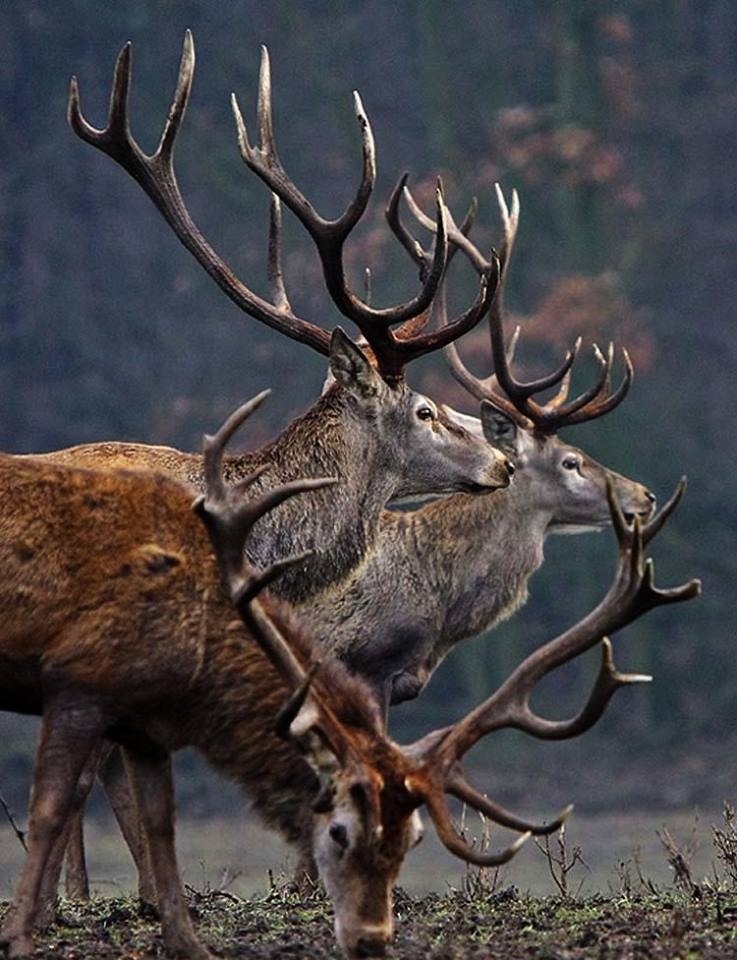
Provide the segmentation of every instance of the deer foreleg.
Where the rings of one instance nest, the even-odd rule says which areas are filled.
[[[170,756],[164,753],[154,754],[126,749],[126,762],[134,792],[135,800],[145,832],[155,885],[164,941],[169,952],[193,960],[212,960],[212,956],[198,940],[193,929],[182,888],[174,843],[174,800]]]
[[[56,915],[56,904],[62,864],[66,858],[65,894],[70,898],[89,898],[89,886],[86,866],[82,823],[85,801],[93,785],[104,748],[92,751],[78,779],[72,806],[73,811],[50,855],[45,868],[38,897],[34,925],[35,929],[44,929],[54,922]]]
[[[96,755],[101,745],[99,711],[95,708],[59,701],[50,704],[44,712],[38,745],[31,802],[28,836],[28,852],[14,899],[0,931],[0,947],[6,947],[8,958],[28,957],[33,953],[32,930],[45,870],[57,845],[62,841],[68,819],[84,800],[79,782],[86,764],[98,765]]]

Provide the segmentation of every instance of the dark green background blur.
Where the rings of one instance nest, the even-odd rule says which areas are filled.
[[[652,686],[623,691],[596,729],[577,742],[545,746],[508,733],[476,752],[484,784],[504,801],[542,807],[574,798],[584,810],[638,804],[660,809],[735,797],[737,720],[734,613],[737,438],[734,388],[737,282],[737,6],[727,0],[650,0],[403,2],[134,2],[5,0],[0,12],[0,449],[36,452],[99,439],[133,439],[191,447],[236,404],[267,385],[276,391],[250,437],[255,444],[271,436],[317,396],[325,369],[320,358],[240,315],[178,243],[142,191],[110,160],[75,138],[64,121],[69,77],[77,73],[86,117],[102,125],[116,52],[128,38],[134,45],[133,127],[145,149],[153,149],[168,108],[185,27],[195,32],[197,68],[191,104],[177,148],[180,184],[198,226],[249,285],[265,294],[266,189],[240,162],[228,99],[234,89],[253,127],[260,42],[271,48],[278,144],[286,168],[323,214],[336,216],[349,199],[359,176],[360,144],[350,91],[360,90],[377,138],[379,178],[376,199],[350,246],[349,263],[357,287],[365,265],[372,267],[377,306],[409,296],[417,286],[413,267],[383,226],[383,200],[404,168],[426,201],[439,173],[457,216],[475,193],[481,208],[476,236],[484,246],[499,238],[492,182],[521,191],[522,219],[509,303],[527,332],[520,359],[528,373],[550,364],[574,334],[628,346],[636,363],[636,382],[625,404],[608,418],[568,434],[605,463],[648,483],[664,500],[681,473],[690,477],[687,499],[653,549],[663,586],[697,575],[705,581],[702,601],[654,613],[616,641],[619,667],[655,673]],[[606,590],[614,553],[611,535],[553,538],[525,611],[488,638],[468,643],[443,665],[425,696],[393,714],[396,736],[410,736],[458,716],[501,680],[522,655],[585,613]],[[320,271],[309,240],[287,216],[287,278],[295,310],[329,327],[340,321],[322,293]],[[0,718],[0,790],[21,810],[28,782],[35,722],[5,715]],[[563,716],[580,705],[596,668],[590,657],[552,679],[539,696],[540,707]],[[185,757],[179,802],[193,814],[224,803],[221,786],[198,764]],[[474,412],[435,358],[410,371],[412,383]],[[457,263],[451,297],[458,308],[472,296],[473,281]],[[483,335],[465,347],[484,370]]]

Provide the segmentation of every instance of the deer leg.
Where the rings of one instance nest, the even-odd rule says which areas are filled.
[[[99,771],[99,775],[119,826],[135,863],[138,874],[138,895],[142,903],[154,907],[156,903],[156,890],[143,829],[123,757],[122,748],[114,747],[103,761]]]
[[[170,756],[162,751],[157,754],[126,749],[125,762],[128,769],[137,807],[144,827],[155,884],[163,935],[167,950],[174,955],[185,957],[189,960],[212,960],[212,956],[196,937],[191,921],[182,889],[174,842],[174,799]]]
[[[73,812],[54,846],[46,865],[38,898],[34,925],[35,929],[44,929],[53,923],[56,918],[56,907],[59,881],[63,862],[66,858],[65,893],[68,898],[85,899],[89,897],[89,886],[85,858],[83,831],[83,821],[84,803],[93,785],[101,758],[104,754],[104,747],[92,752],[78,779],[73,802]]]
[[[82,806],[72,817],[68,832],[65,857],[65,896],[70,899],[89,899],[89,882],[86,865],[83,823],[84,810]]]
[[[28,832],[28,852],[14,899],[0,931],[0,947],[5,947],[9,958],[27,957],[33,954],[32,930],[45,870],[56,845],[62,840],[69,817],[84,799],[78,786],[85,765],[92,762],[96,765],[96,755],[101,745],[99,712],[96,707],[59,701],[51,704],[44,712],[36,759]]]

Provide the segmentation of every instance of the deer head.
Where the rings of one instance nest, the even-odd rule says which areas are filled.
[[[610,388],[615,348],[610,344],[605,356],[595,344],[592,352],[600,368],[598,379],[576,398],[569,401],[572,367],[581,347],[580,337],[572,346],[557,371],[527,383],[514,377],[512,366],[520,334],[519,326],[508,339],[504,328],[505,314],[504,295],[519,222],[519,195],[514,190],[510,209],[498,184],[496,194],[504,233],[499,250],[500,278],[488,314],[494,369],[485,379],[475,376],[462,361],[454,343],[444,349],[453,375],[475,399],[481,401],[481,422],[453,411],[452,416],[508,455],[519,472],[525,487],[524,497],[550,516],[549,532],[580,532],[609,525],[610,519],[606,481],[612,481],[626,516],[648,519],[654,510],[655,496],[645,486],[609,469],[558,436],[559,429],[601,417],[612,410],[626,397],[634,372],[626,350],[622,351],[625,368],[624,378],[615,392]],[[421,226],[435,232],[438,225],[419,208],[406,184],[406,175],[395,188],[386,214],[393,230],[424,274],[428,264],[428,254],[402,223],[398,209],[402,195]],[[475,201],[460,228],[447,211],[446,230],[451,245],[451,255],[460,249],[479,272],[488,268],[488,263],[469,237],[476,210]],[[436,322],[445,323],[442,294],[437,300]],[[536,394],[558,387],[556,395],[544,402],[535,398]]]
[[[215,251],[194,224],[180,192],[174,168],[174,149],[190,97],[195,61],[193,38],[186,32],[176,88],[157,149],[147,156],[131,134],[128,101],[131,78],[131,48],[129,43],[120,52],[115,68],[107,126],[96,130],[82,115],[76,78],[72,78],[68,112],[69,124],[79,137],[116,160],[148,194],[178,238],[226,294],[243,312],[328,357],[335,379],[348,394],[357,416],[365,424],[374,425],[384,438],[396,438],[396,446],[418,458],[407,463],[417,479],[398,495],[493,487],[509,483],[506,458],[486,452],[435,405],[407,388],[403,373],[410,360],[440,348],[478,323],[488,306],[498,280],[498,263],[491,253],[489,268],[480,278],[478,293],[472,305],[442,330],[410,337],[406,326],[427,310],[436,294],[444,269],[448,246],[443,225],[447,213],[440,188],[437,193],[437,217],[440,225],[428,275],[416,298],[385,308],[373,307],[348,287],[343,260],[344,245],[365,211],[374,187],[376,171],[374,141],[370,125],[358,94],[353,100],[362,138],[363,171],[356,195],[339,218],[330,221],[320,216],[285,171],[277,153],[272,119],[270,66],[267,50],[262,48],[258,101],[259,145],[252,144],[235,96],[232,102],[241,154],[246,165],[266,183],[272,193],[268,264],[272,301],[264,300],[245,285]],[[337,309],[358,327],[371,351],[374,369],[370,370],[364,354],[341,333],[332,333],[294,313],[286,291],[281,260],[281,203],[300,220],[314,242],[323,270],[326,287]],[[403,333],[396,336],[391,327],[402,323]]]

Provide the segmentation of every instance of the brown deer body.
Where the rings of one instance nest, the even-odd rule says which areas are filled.
[[[0,937],[12,958],[32,954],[31,932],[44,870],[67,821],[85,798],[84,772],[97,759],[104,736],[123,744],[146,836],[167,949],[173,953],[200,960],[210,956],[194,935],[183,898],[173,845],[173,798],[169,754],[189,743],[245,787],[266,819],[313,855],[333,903],[338,941],[348,957],[382,956],[392,933],[391,889],[407,850],[419,837],[417,810],[424,804],[446,847],[469,862],[488,865],[509,859],[531,830],[544,833],[556,827],[528,824],[489,801],[466,781],[459,764],[463,754],[486,733],[511,725],[543,738],[572,737],[593,725],[618,687],[641,679],[616,672],[607,643],[599,676],[584,711],[567,722],[537,718],[526,701],[541,677],[653,607],[696,595],[697,582],[663,592],[654,588],[651,565],[643,563],[640,522],[629,528],[609,490],[620,553],[617,575],[603,602],[583,621],[527,658],[493,696],[453,727],[435,731],[404,749],[385,738],[379,706],[363,683],[330,658],[316,671],[310,666],[319,650],[280,601],[255,599],[258,590],[278,572],[279,565],[258,575],[244,560],[245,538],[260,516],[292,494],[325,481],[305,481],[246,502],[243,487],[226,489],[219,475],[223,446],[253,404],[237,413],[207,445],[207,494],[197,507],[218,554],[218,571],[204,526],[191,512],[189,489],[163,477],[136,471],[92,471],[20,458],[0,457],[0,476],[6,496],[0,522],[0,598],[5,614],[0,631],[0,708],[43,715],[29,826],[29,853],[17,892]],[[503,854],[490,856],[468,846],[454,830],[445,797],[450,792],[493,819],[525,834]],[[231,597],[244,621],[236,620]]]
[[[0,519],[0,600],[4,613],[0,651],[0,708],[52,716],[74,697],[74,718],[64,719],[65,754],[48,756],[52,746],[46,720],[39,749],[40,772],[51,780],[52,803],[61,804],[65,798],[56,794],[54,763],[83,765],[94,739],[105,735],[146,754],[165,754],[189,744],[200,748],[210,762],[246,788],[262,816],[289,840],[311,850],[309,798],[317,792],[317,778],[293,745],[275,735],[274,720],[289,693],[235,615],[230,599],[224,594],[206,530],[191,510],[192,493],[172,481],[152,475],[77,470],[0,458],[1,485],[12,502]],[[376,711],[368,691],[336,662],[323,676],[346,700],[337,711],[345,722],[372,730]],[[268,608],[278,624],[287,631],[297,655],[308,661],[314,648],[284,607]],[[49,814],[34,807],[31,829],[46,836]],[[168,946],[196,957],[201,954],[175,939]],[[24,956],[29,948],[23,935],[10,955]]]

